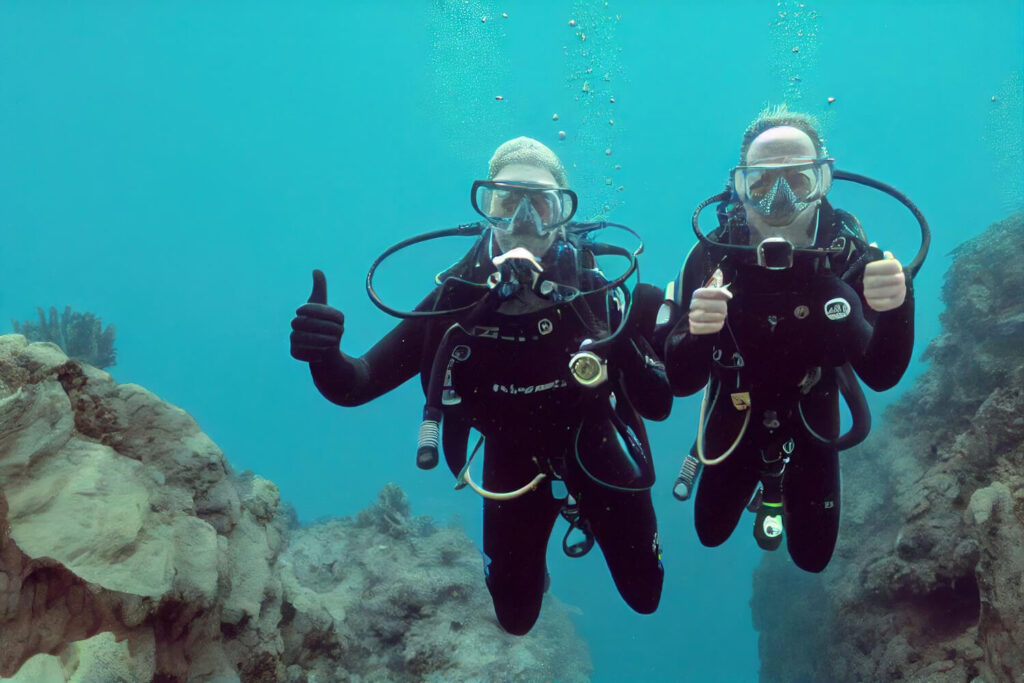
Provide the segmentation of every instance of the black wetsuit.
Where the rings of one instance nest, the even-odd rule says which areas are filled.
[[[606,386],[615,392],[614,417],[608,395],[581,387],[571,376],[567,364],[584,339],[608,335],[603,293],[557,304],[526,294],[543,308],[514,316],[484,304],[449,317],[406,319],[359,359],[342,354],[310,367],[317,387],[328,400],[348,406],[361,404],[387,392],[419,372],[427,393],[436,355],[447,368],[442,443],[448,465],[456,474],[465,463],[470,427],[485,437],[482,486],[489,491],[505,492],[521,488],[541,472],[548,475],[535,489],[509,501],[484,500],[483,537],[487,582],[500,624],[512,634],[526,634],[537,620],[546,586],[546,552],[549,536],[566,499],[552,497],[552,480],[562,479],[605,556],[616,585],[626,602],[639,613],[653,613],[659,601],[663,575],[654,513],[648,488],[628,492],[599,484],[584,473],[576,456],[580,452],[584,463],[613,466],[625,457],[614,423],[621,418],[649,458],[648,440],[637,410],[650,419],[665,419],[673,399],[664,372],[649,343],[661,294],[656,289],[636,318],[648,332],[618,336],[607,358],[610,379]],[[449,310],[480,300],[487,290],[442,278],[443,283],[420,304],[418,310]],[[486,241],[482,239],[459,265],[445,273],[472,282],[483,282],[495,269],[486,255]],[[585,291],[592,290],[597,271],[582,272]]]
[[[695,522],[699,538],[707,546],[718,546],[728,539],[761,480],[766,491],[780,488],[787,549],[796,564],[809,572],[823,571],[831,558],[838,533],[840,502],[838,450],[826,440],[837,439],[840,424],[838,376],[846,362],[876,392],[895,386],[909,364],[913,343],[913,300],[909,273],[907,298],[899,308],[879,314],[863,302],[862,277],[869,247],[857,219],[822,202],[816,245],[828,246],[841,236],[845,253],[827,259],[799,257],[791,269],[770,271],[727,250],[694,246],[675,285],[674,313],[665,347],[666,370],[675,395],[689,395],[708,385],[704,456],[711,461],[725,452],[743,434],[734,451],[720,463],[704,467],[696,492]],[[732,293],[725,328],[715,335],[690,335],[686,312],[694,290],[704,285],[719,266]],[[729,240],[733,227],[720,227],[711,237],[718,242]]]

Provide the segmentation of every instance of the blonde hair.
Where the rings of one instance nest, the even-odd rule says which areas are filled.
[[[568,180],[565,168],[553,151],[538,141],[529,137],[521,136],[506,142],[499,146],[490,160],[488,178],[494,178],[504,167],[514,164],[522,164],[546,169],[551,173],[559,187],[568,188]]]

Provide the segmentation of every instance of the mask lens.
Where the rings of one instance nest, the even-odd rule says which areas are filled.
[[[474,209],[499,229],[511,229],[511,222],[522,202],[527,201],[540,219],[540,228],[546,232],[563,225],[574,215],[576,208],[576,194],[567,189],[546,187],[528,183],[520,183],[508,181],[476,181],[473,186],[472,199]]]
[[[821,173],[819,167],[813,167],[797,172],[786,174],[786,179],[789,184],[791,189],[799,200],[806,201],[816,192],[821,188]]]
[[[734,183],[738,193],[743,201],[759,202],[770,192],[780,178],[789,186],[797,201],[814,201],[825,194],[825,180],[824,165],[831,163],[831,159],[816,159],[788,165],[766,166],[742,166],[735,168],[736,177]]]
[[[501,218],[509,218],[513,216],[520,201],[522,193],[509,190],[498,189],[492,191],[489,206],[489,212],[491,216]]]
[[[548,227],[555,222],[561,215],[560,202],[557,191],[552,190],[530,193],[529,197],[533,207],[541,218],[542,224]]]
[[[521,197],[521,193],[513,190],[484,186],[480,186],[475,189],[474,204],[485,217],[497,219],[507,219],[513,217]]]
[[[752,199],[760,201],[768,192],[774,183],[774,174],[757,169],[753,169],[746,174],[748,196]]]

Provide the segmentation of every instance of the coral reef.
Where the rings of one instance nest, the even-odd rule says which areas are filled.
[[[66,305],[64,312],[58,317],[57,307],[50,307],[48,318],[42,308],[37,308],[39,322],[26,321],[23,325],[12,319],[12,325],[15,333],[22,334],[31,342],[50,342],[56,344],[70,357],[100,368],[112,367],[116,364],[115,327],[111,324],[104,329],[102,323],[102,319],[89,312],[84,313],[72,312],[71,307]]]
[[[390,484],[380,494],[378,503],[351,520],[327,521],[295,532],[281,561],[280,574],[286,598],[285,612],[294,615],[283,629],[285,661],[296,662],[288,670],[293,679],[305,671],[315,671],[319,680],[359,679],[416,680],[585,680],[591,668],[587,648],[575,635],[567,611],[549,594],[539,624],[525,639],[506,635],[498,626],[482,578],[482,556],[461,530],[435,527],[427,517],[411,517],[408,502],[399,488]]]
[[[587,647],[576,636],[565,608],[549,595],[538,628],[521,639],[504,633],[496,623],[484,583],[480,553],[460,530],[435,526],[428,518],[413,516],[403,491],[388,485],[375,504],[355,517],[324,521],[302,529],[272,483],[250,473],[234,475],[222,453],[188,414],[134,384],[117,385],[107,373],[67,358],[55,345],[0,335],[0,674],[21,681],[398,681],[488,679],[511,680],[586,680],[591,668]]]
[[[765,557],[754,578],[753,616],[759,633],[763,681],[865,680],[1006,681],[1024,678],[1024,395],[1024,213],[995,224],[957,250],[944,286],[943,331],[925,351],[933,363],[901,400],[886,412],[884,424],[861,446],[844,454],[844,513],[836,557],[822,575],[801,574],[779,553]]]

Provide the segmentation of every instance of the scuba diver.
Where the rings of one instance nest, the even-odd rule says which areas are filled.
[[[361,405],[393,389],[418,373],[426,396],[416,458],[424,470],[438,464],[439,442],[458,489],[467,486],[483,496],[483,545],[486,581],[500,626],[514,635],[526,634],[536,622],[547,585],[546,548],[558,515],[570,522],[562,546],[570,557],[585,554],[597,541],[621,596],[638,613],[653,613],[659,602],[663,576],[655,514],[649,493],[655,477],[642,416],[658,420],[667,418],[673,398],[662,365],[650,344],[663,295],[659,288],[639,283],[631,293],[623,283],[635,270],[640,247],[633,251],[597,240],[594,236],[607,227],[629,228],[602,223],[569,223],[577,208],[577,196],[567,188],[566,170],[553,152],[535,139],[520,137],[499,146],[490,162],[488,179],[473,183],[471,204],[487,220],[410,238],[385,251],[370,269],[366,287],[375,305],[404,320],[359,359],[339,351],[345,316],[327,303],[325,276],[316,270],[312,295],[292,321],[291,355],[309,364],[314,383],[326,399],[343,406]],[[436,276],[434,290],[411,312],[396,311],[382,302],[371,284],[378,264],[391,254],[417,242],[455,235],[478,236],[471,250],[456,264]],[[597,256],[624,257],[629,265],[622,276],[608,281],[597,267]],[[474,480],[469,467],[483,442],[482,480]],[[471,429],[481,435],[469,454]]]
[[[895,386],[911,359],[914,332],[912,278],[923,261],[928,242],[928,227],[917,208],[893,188],[865,177],[835,170],[810,117],[782,108],[764,111],[745,131],[737,166],[725,191],[703,202],[692,216],[697,240],[676,280],[668,286],[656,338],[663,341],[666,371],[675,395],[686,396],[705,388],[696,442],[684,461],[672,492],[680,501],[689,498],[696,481],[695,526],[702,544],[713,548],[727,541],[746,507],[755,513],[754,536],[761,549],[776,550],[785,536],[790,557],[803,570],[820,573],[829,563],[837,539],[840,509],[839,452],[864,440],[870,428],[870,416],[857,376],[876,392]],[[922,249],[908,267],[870,243],[855,216],[833,207],[826,198],[834,177],[885,190],[908,206],[922,225]],[[717,202],[719,227],[704,236],[697,223],[701,210]],[[853,419],[851,430],[840,436],[840,393],[845,398]]]

